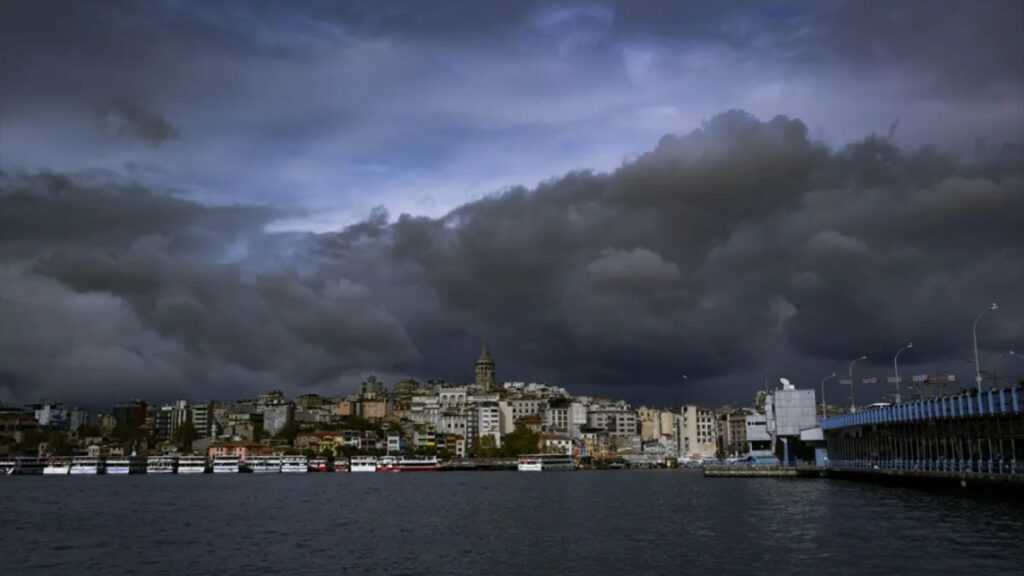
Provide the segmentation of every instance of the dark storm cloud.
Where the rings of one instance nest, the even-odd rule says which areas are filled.
[[[153,390],[179,389],[198,398],[214,392],[249,393],[262,387],[337,390],[333,382],[370,372],[466,380],[480,337],[489,338],[504,379],[545,379],[582,390],[628,395],[631,388],[666,386],[666,402],[684,373],[694,381],[762,371],[802,375],[802,366],[835,363],[870,351],[884,371],[889,349],[913,338],[916,361],[955,370],[966,353],[965,327],[984,303],[996,299],[1003,307],[985,336],[986,349],[1009,348],[1020,341],[1024,251],[1024,159],[1012,145],[971,163],[926,150],[906,151],[875,135],[836,151],[814,143],[801,121],[779,117],[764,122],[736,111],[714,117],[689,134],[664,136],[656,148],[608,174],[570,173],[532,189],[516,188],[462,206],[440,219],[402,215],[393,222],[383,209],[335,234],[269,235],[262,228],[275,213],[252,207],[206,207],[176,196],[91,176],[18,175],[5,180],[0,245],[8,255],[3,316],[6,385],[16,391],[76,389],[67,379],[96,382],[96,394],[109,382],[129,380]],[[728,390],[688,389],[725,401],[760,382],[734,382]]]
[[[338,375],[349,385],[367,371],[466,380],[482,335],[491,339],[503,378],[544,378],[582,390],[665,390],[659,401],[680,399],[667,385],[689,374],[689,392],[710,403],[747,397],[713,389],[706,379],[745,390],[747,375],[799,368],[812,375],[866,352],[883,371],[895,346],[914,338],[913,360],[930,369],[964,369],[966,324],[992,298],[1001,302],[981,343],[990,350],[1021,346],[1022,148],[1000,143],[1024,130],[1023,5],[1012,0],[969,4],[830,2],[445,2],[426,9],[412,0],[381,2],[17,2],[0,8],[0,145],[3,149],[0,244],[4,264],[0,388],[25,399],[40,392],[87,388],[83,396],[135,395],[130,387],[221,397],[268,387],[330,390]],[[977,139],[978,156],[960,157]]]
[[[341,233],[319,237],[327,261],[341,274],[367,274],[385,302],[417,297],[422,309],[405,325],[424,349],[425,367],[442,372],[467,357],[473,340],[486,334],[504,354],[513,378],[549,373],[561,381],[622,385],[678,382],[679,373],[714,376],[742,370],[783,369],[765,354],[772,341],[785,341],[796,356],[837,361],[871,351],[884,368],[888,348],[908,339],[917,339],[916,360],[959,365],[965,349],[964,326],[977,308],[993,298],[1005,303],[993,347],[1019,341],[1024,254],[1023,157],[995,172],[992,162],[965,163],[930,150],[904,151],[875,136],[834,152],[812,143],[801,122],[780,117],[766,123],[735,111],[717,117],[687,136],[666,136],[656,149],[608,175],[570,174],[531,190],[517,189],[461,207],[440,220],[403,217],[387,226],[379,217]],[[458,319],[447,339],[435,337],[447,319]]]
[[[113,395],[147,393],[206,397],[229,388],[232,394],[253,392],[269,385],[293,389],[313,385],[330,386],[340,376],[368,366],[413,364],[418,358],[397,320],[380,307],[366,287],[344,279],[315,281],[297,275],[282,248],[291,245],[282,235],[265,236],[261,228],[277,213],[258,207],[206,207],[173,195],[96,177],[43,174],[6,177],[0,201],[0,248],[4,262],[0,357],[8,377],[3,384],[21,399],[45,393],[67,393],[83,399],[113,399]],[[255,252],[268,247],[278,248],[278,255]]]
[[[97,120],[101,129],[105,133],[122,137],[134,137],[154,145],[159,145],[168,140],[179,138],[178,132],[170,122],[151,111],[144,108],[134,102],[119,100],[97,110]]]

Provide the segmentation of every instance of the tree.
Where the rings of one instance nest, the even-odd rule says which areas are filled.
[[[294,444],[295,439],[300,431],[300,427],[298,423],[294,421],[292,421],[281,428],[275,436],[276,438],[288,441],[290,444]]]
[[[179,426],[178,426],[174,433],[173,438],[176,444],[185,449],[190,450],[193,442],[199,437],[194,427],[190,422],[187,422]]]
[[[513,457],[525,454],[530,454],[538,452],[540,443],[540,434],[526,427],[519,427],[513,432],[502,437],[502,445],[499,451],[500,455],[504,457]]]

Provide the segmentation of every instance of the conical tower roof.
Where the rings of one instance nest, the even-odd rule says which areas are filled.
[[[489,363],[493,365],[494,361],[490,354],[488,345],[486,339],[482,339],[482,346],[480,355],[477,361],[478,364],[483,363]]]

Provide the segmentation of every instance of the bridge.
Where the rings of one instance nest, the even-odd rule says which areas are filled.
[[[868,474],[907,478],[973,478],[988,481],[1024,482],[1024,387],[1018,386],[980,392],[970,390],[952,395],[922,399],[842,415],[822,421],[828,456],[827,469],[829,473]]]

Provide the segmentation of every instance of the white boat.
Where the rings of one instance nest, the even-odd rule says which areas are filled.
[[[213,461],[213,473],[217,474],[228,473],[237,473],[240,471],[241,465],[240,457],[236,455],[223,455],[221,456],[216,456]]]
[[[308,468],[309,472],[327,472],[327,460],[324,458],[314,458],[309,460],[308,464]]]
[[[13,475],[15,470],[17,469],[17,461],[13,459],[0,459],[0,476],[7,475]]]
[[[342,457],[337,457],[334,462],[334,472],[350,472],[350,463],[348,458]]]
[[[115,457],[106,459],[105,466],[105,473],[109,475],[127,475],[132,473],[132,464],[129,458],[123,457]]]
[[[517,467],[518,471],[530,472],[537,471],[570,471],[578,469],[572,456],[557,454],[534,454],[532,455],[524,455],[519,457]]]
[[[178,462],[178,474],[202,474],[206,472],[207,464],[206,458],[201,456],[182,456]]]
[[[398,458],[388,455],[390,456],[384,456],[378,459],[376,467],[376,472],[397,472],[401,471],[398,465]]]
[[[177,457],[171,456],[151,456],[147,459],[146,470],[146,474],[174,474],[177,461]]]
[[[438,471],[441,467],[441,463],[436,457],[426,458],[403,458],[398,460],[398,467],[400,471],[405,472],[428,471]]]
[[[377,472],[377,457],[373,456],[353,456],[350,460],[350,466],[349,468],[350,472]]]
[[[68,474],[75,475],[96,475],[101,473],[103,469],[103,463],[98,457],[88,456],[77,456],[73,458]]]
[[[15,458],[16,465],[13,474],[20,475],[39,475],[43,473],[44,469],[44,461],[37,457],[32,457],[20,456]]]
[[[287,455],[282,457],[281,462],[281,473],[304,473],[308,472],[308,457],[303,455]]]
[[[51,458],[46,461],[43,470],[43,475],[68,475],[70,472],[71,464],[71,460],[67,458]]]
[[[282,463],[280,458],[276,456],[252,456],[247,459],[246,463],[250,468],[253,473],[280,473],[282,470]]]

